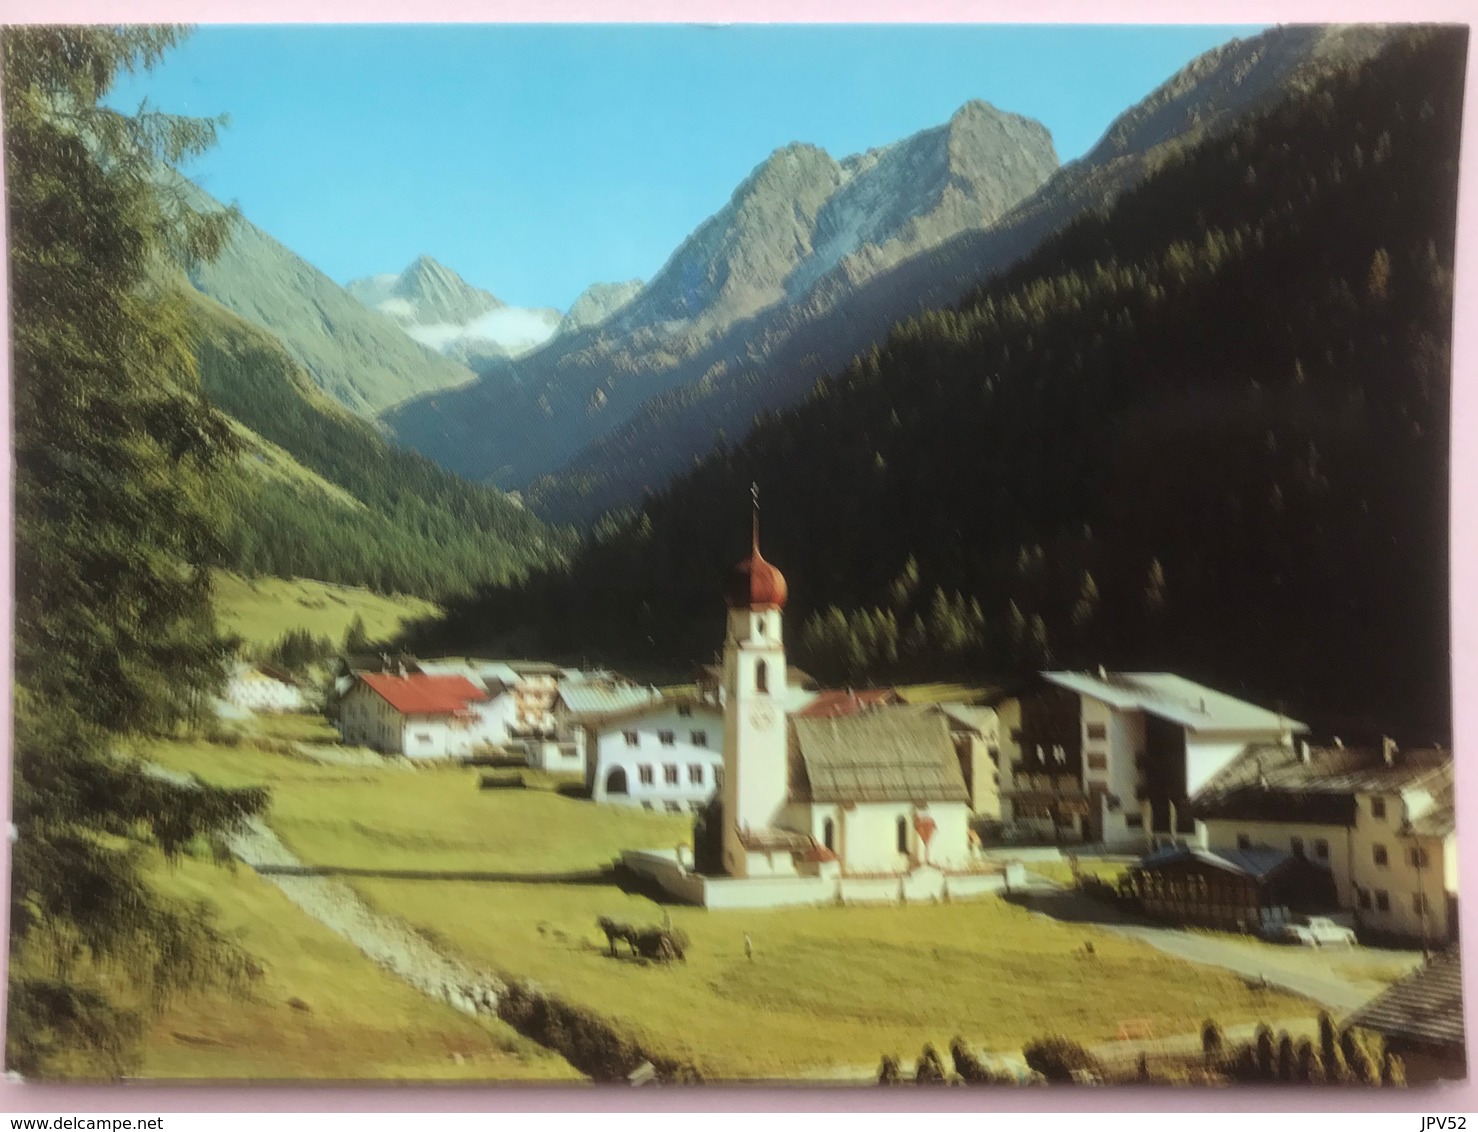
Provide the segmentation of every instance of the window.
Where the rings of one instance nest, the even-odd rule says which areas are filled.
[[[664,764],[664,782],[668,785],[678,785],[680,781],[679,768],[676,764]]]
[[[1134,829],[1143,829],[1143,818],[1141,813],[1125,814],[1125,824],[1127,828]]]
[[[415,737],[416,741],[424,743],[430,742],[432,738],[431,734],[422,732],[423,733],[416,733]]]
[[[677,801],[667,801],[665,804],[666,810],[671,813],[680,813],[684,811],[681,803]]]
[[[1019,743],[1022,737],[1022,731],[1021,727],[1011,728],[1010,735],[1013,742]]]
[[[692,716],[692,708],[691,704],[680,704],[677,709],[677,713],[680,718],[686,718]]]
[[[1314,848],[1314,854],[1317,859],[1327,861],[1329,858],[1330,851],[1329,842],[1325,839],[1316,839],[1313,844]]]
[[[766,662],[762,660],[757,662],[755,669],[755,686],[757,691],[761,693],[768,693],[768,671]]]
[[[1238,833],[1236,841],[1238,850],[1246,850],[1251,848],[1251,839],[1249,835],[1244,833]]]
[[[1412,866],[1416,868],[1423,868],[1427,866],[1428,862],[1427,851],[1422,847],[1412,847],[1410,851],[1410,861]]]
[[[632,730],[628,730],[623,733],[626,745],[629,747],[635,747],[639,746],[639,735],[637,731]]]
[[[1375,897],[1376,910],[1380,912],[1389,912],[1390,908],[1389,894],[1383,890],[1376,890]]]
[[[1046,749],[1039,745],[1035,748],[1036,752],[1038,763],[1045,765],[1047,760]]]
[[[1386,846],[1379,844],[1373,846],[1373,858],[1374,864],[1378,867],[1388,867],[1388,855]]]
[[[671,730],[662,730],[658,732],[660,744],[664,746],[673,746],[675,742],[675,733]]]
[[[826,849],[833,851],[835,847],[834,843],[835,827],[832,819],[828,818],[823,822],[823,843]]]
[[[1292,837],[1290,840],[1290,847],[1293,857],[1301,860],[1305,858],[1305,847],[1303,837]]]
[[[987,753],[989,758],[994,765],[999,765],[1000,753],[998,746],[992,745],[987,747]]]
[[[897,851],[902,854],[908,853],[907,820],[903,817],[898,817],[896,824],[896,837]]]
[[[1371,910],[1371,894],[1366,890],[1361,889],[1357,891],[1357,901],[1358,907],[1362,910]]]
[[[1375,797],[1370,800],[1371,816],[1376,819],[1383,820],[1386,815],[1386,803],[1384,798],[1380,797]]]
[[[1090,752],[1087,756],[1087,765],[1089,770],[1107,770],[1107,757],[1105,753],[1099,752]]]
[[[1061,746],[1053,746],[1053,756],[1056,762],[1060,765],[1065,765],[1066,761],[1066,750]]]
[[[654,775],[654,768],[650,765],[642,765],[638,767],[639,781],[642,785],[653,785],[655,780]]]
[[[708,747],[708,737],[706,731],[692,731],[690,734],[690,744],[697,747]]]
[[[704,778],[704,768],[702,764],[689,764],[688,769],[689,783],[696,785],[702,785]]]
[[[1421,892],[1413,895],[1413,912],[1417,915],[1422,916],[1427,914],[1429,910],[1425,896]]]
[[[714,782],[715,788],[721,788],[723,783],[723,769],[720,767],[714,767]]]
[[[1106,725],[1101,723],[1091,723],[1086,725],[1086,735],[1089,740],[1102,740],[1106,738]]]
[[[642,801],[642,808],[647,811],[654,811],[654,806],[651,801]]]

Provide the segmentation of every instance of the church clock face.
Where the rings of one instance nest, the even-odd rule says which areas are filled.
[[[767,707],[761,706],[753,709],[750,714],[750,721],[753,727],[760,730],[768,729],[774,723],[775,717],[774,712]]]

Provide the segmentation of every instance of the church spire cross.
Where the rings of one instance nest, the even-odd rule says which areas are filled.
[[[758,554],[759,495],[759,489],[756,481],[751,483],[752,511],[752,545],[754,552]]]

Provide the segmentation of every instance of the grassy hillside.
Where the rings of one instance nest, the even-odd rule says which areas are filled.
[[[168,895],[214,908],[219,923],[253,959],[264,974],[243,998],[212,992],[177,999],[149,1028],[140,1077],[185,1080],[459,1080],[578,1081],[582,1076],[558,1056],[526,1039],[495,1018],[468,1018],[444,1003],[434,1002],[379,967],[349,943],[304,913],[273,885],[242,866],[230,870],[187,857],[172,868],[154,860],[153,884]]]
[[[1450,728],[1447,634],[1447,440],[1456,172],[1466,32],[1456,29],[1406,32],[1384,53],[1169,161],[1111,209],[1085,217],[955,309],[928,313],[897,328],[887,343],[816,387],[803,407],[764,417],[744,440],[717,452],[625,523],[608,523],[571,568],[453,605],[433,644],[464,650],[507,639],[528,650],[583,644],[622,664],[623,654],[707,657],[718,642],[721,579],[747,543],[749,484],[760,484],[765,554],[788,574],[797,662],[830,679],[991,679],[1033,666],[1172,668],[1349,735],[1388,729],[1413,741],[1447,738]]]
[[[407,398],[471,381],[471,371],[411,339],[392,320],[368,308],[328,277],[255,226],[243,220],[219,258],[190,272],[193,286],[247,322],[274,334],[322,392],[354,413],[369,417]],[[196,207],[208,212],[221,206],[195,185],[176,178],[177,189]]]
[[[270,646],[290,630],[301,629],[339,643],[355,616],[361,617],[370,640],[393,639],[405,621],[434,616],[440,608],[424,599],[399,594],[383,595],[360,588],[299,578],[288,579],[265,577],[250,579],[225,571],[215,571],[213,578],[214,605],[221,628],[256,646]]]
[[[393,448],[377,430],[322,394],[278,340],[202,295],[192,295],[192,313],[197,329],[201,384],[206,395],[251,434],[235,499],[223,565],[246,574],[306,577],[430,597],[465,589],[478,582],[508,580],[535,566],[561,561],[572,540],[567,533],[551,529],[499,491],[459,479],[418,455]]]

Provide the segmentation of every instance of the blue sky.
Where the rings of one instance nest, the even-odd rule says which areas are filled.
[[[737,183],[772,150],[793,141],[813,142],[838,157],[888,143],[943,120],[971,97],[1038,119],[1050,129],[1063,161],[1089,150],[1114,117],[1199,53],[1255,27],[939,26],[277,26],[202,28],[152,74],[120,85],[112,101],[131,110],[145,96],[161,109],[196,115],[230,114],[218,148],[185,170],[218,198],[239,203],[248,218],[337,280],[401,268],[425,252],[512,304],[565,308],[588,283],[651,277],[686,235],[727,200]]]

